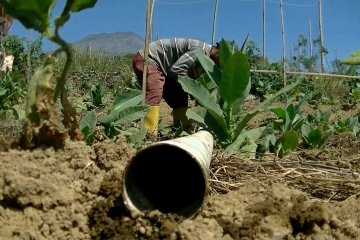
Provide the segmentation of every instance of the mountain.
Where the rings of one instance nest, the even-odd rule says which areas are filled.
[[[124,55],[130,53],[135,53],[144,46],[144,39],[132,32],[116,32],[114,33],[105,33],[95,34],[89,35],[73,43],[76,48],[82,50],[91,49],[92,53],[99,52],[103,52],[107,53],[111,55]]]

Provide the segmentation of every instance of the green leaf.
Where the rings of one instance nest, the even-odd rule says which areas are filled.
[[[59,28],[65,24],[70,18],[70,12],[78,12],[82,10],[87,8],[91,8],[96,4],[97,0],[67,0],[66,3],[66,4],[60,16],[57,17],[55,21],[56,28]]]
[[[222,39],[220,47],[220,65],[222,70],[225,64],[232,54],[232,52],[228,43],[223,39]]]
[[[205,124],[209,130],[213,133],[220,142],[228,142],[229,138],[229,134],[226,128],[225,121],[220,121],[212,115],[211,114],[209,111],[206,111],[205,120]]]
[[[342,63],[352,65],[360,65],[360,50],[356,51],[351,54],[342,61]]]
[[[247,138],[253,140],[250,142],[254,142],[254,143],[259,139],[266,128],[267,127],[261,127],[253,129],[252,129],[248,131],[244,131],[240,134],[238,136],[235,141],[234,141],[229,145],[225,148],[225,151],[229,153],[234,153],[238,151],[242,147],[245,140]]]
[[[96,114],[94,110],[92,111],[88,111],[80,121],[79,124],[79,128],[82,129],[87,126],[91,129],[95,129],[97,121],[96,116]]]
[[[97,120],[95,111],[88,111],[80,121],[79,123],[79,127],[82,132],[84,135],[85,140],[87,140],[92,136],[95,131]]]
[[[128,141],[132,144],[133,144],[135,148],[137,148],[141,146],[141,143],[144,138],[145,138],[147,131],[148,130],[144,127],[138,129],[132,134],[128,136]]]
[[[207,109],[212,116],[222,125],[224,126],[224,129],[226,129],[226,124],[224,119],[223,118],[223,112],[219,105],[216,102],[207,89],[199,83],[189,78],[181,75],[179,81],[184,91],[192,95],[201,105],[202,106]]]
[[[316,147],[320,146],[320,145],[322,141],[322,134],[320,129],[316,128],[317,129],[311,129],[308,135],[304,136],[304,139],[308,145],[312,147]]]
[[[150,108],[150,106],[144,105],[140,105],[136,106],[131,106],[125,109],[121,109],[120,112],[118,108],[110,112],[109,114],[101,116],[98,120],[100,124],[106,125],[115,122],[118,124],[120,124],[131,121],[136,120],[145,116],[148,112]]]
[[[285,119],[286,117],[286,111],[284,109],[280,108],[273,108],[269,110],[272,112],[278,117],[282,119]]]
[[[247,34],[246,38],[243,43],[241,47],[240,51],[244,53],[246,52],[246,46],[248,42],[249,34]]]
[[[234,138],[236,139],[237,137],[246,126],[249,121],[256,115],[261,111],[262,111],[268,107],[274,100],[282,94],[292,89],[299,84],[301,80],[300,79],[294,83],[283,88],[266,100],[260,104],[255,107],[252,111],[245,115],[245,116],[239,123],[234,131]]]
[[[92,85],[91,90],[91,96],[93,105],[97,107],[101,106],[103,103],[102,99],[103,97],[103,93],[102,88],[100,84],[95,84],[97,85]]]
[[[113,106],[111,110],[114,111],[121,111],[126,108],[137,105],[138,104],[141,102],[144,96],[142,91],[137,89],[132,89],[120,93],[117,95],[116,95]]]
[[[78,12],[82,10],[87,8],[91,8],[94,7],[97,1],[98,0],[77,0],[75,1],[69,1],[72,3],[71,6],[71,11],[74,12]]]
[[[115,123],[115,124],[119,126],[119,125],[130,122],[136,120],[137,120],[146,116],[150,109],[150,106],[144,105],[138,105],[140,106],[135,106],[129,107],[125,109],[120,112]]]
[[[31,28],[43,33],[47,32],[50,27],[50,22],[49,24],[50,16],[53,7],[57,0],[0,0],[0,4],[5,8],[6,13],[20,21],[26,28]]]
[[[221,97],[230,105],[238,98],[249,95],[246,91],[250,80],[250,65],[247,58],[244,54],[240,52],[236,52],[228,59],[223,68],[221,81],[219,85],[219,89]]]
[[[204,53],[201,49],[197,49],[196,48],[195,53],[199,61],[205,72],[209,78],[211,82],[210,86],[212,87],[214,86],[218,86],[220,82],[221,78],[221,71],[211,59],[206,55]]]
[[[245,94],[236,99],[232,105],[233,105],[232,112],[233,115],[235,115],[239,114],[242,109],[243,104],[245,103],[249,95],[249,94],[251,87],[251,80],[250,82],[249,80],[248,85],[244,92]]]
[[[189,119],[199,123],[205,125],[205,123],[206,109],[202,107],[196,107],[192,108],[189,108],[186,113],[186,115]]]
[[[294,131],[287,131],[282,135],[281,139],[281,143],[282,147],[285,152],[291,151],[295,151],[297,148],[299,144],[299,138],[296,132]]]

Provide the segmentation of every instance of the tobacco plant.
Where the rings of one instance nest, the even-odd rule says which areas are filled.
[[[295,87],[299,82],[290,85],[277,92],[273,96],[249,111],[244,111],[242,108],[249,94],[251,85],[250,74],[250,65],[246,56],[243,52],[246,44],[246,40],[240,50],[236,51],[234,45],[222,40],[220,46],[220,67],[216,66],[214,62],[199,49],[195,52],[205,73],[196,80],[191,79],[185,76],[180,76],[179,81],[183,89],[195,98],[201,107],[190,108],[187,112],[187,116],[213,133],[221,146],[232,153],[240,150],[249,151],[249,143],[251,151],[257,148],[255,142],[260,135],[264,128],[248,130],[247,127],[249,122],[254,116],[268,107],[277,97]]]
[[[141,141],[145,138],[146,132],[146,128],[137,126],[136,125],[135,121],[144,117],[148,112],[150,108],[148,105],[142,105],[141,102],[144,97],[144,95],[141,90],[133,89],[127,89],[117,94],[113,104],[108,113],[98,117],[96,116],[95,111],[91,111],[87,112],[80,122],[80,128],[84,135],[86,142],[91,143],[96,130],[96,125],[101,126],[106,137],[112,138],[120,134],[125,136],[130,143],[137,147],[141,147]]]
[[[52,42],[56,43],[60,47],[54,53],[46,58],[42,66],[37,69],[31,79],[28,88],[26,115],[28,121],[25,128],[24,146],[31,147],[42,144],[53,146],[56,148],[64,146],[67,135],[68,133],[72,139],[81,139],[81,135],[76,118],[76,112],[69,102],[65,90],[66,76],[72,62],[72,52],[69,44],[60,36],[59,31],[70,18],[70,14],[80,11],[84,9],[93,7],[98,0],[67,0],[63,9],[59,16],[56,17],[52,24],[52,11],[57,1],[55,0],[0,0],[0,4],[4,7],[7,14],[20,21],[26,28],[33,29],[39,32]],[[54,65],[55,57],[61,53],[65,53],[66,61],[60,76],[55,82],[55,87],[53,90]],[[63,117],[62,123],[67,130],[62,129],[57,110],[56,103],[59,96],[61,101]]]
[[[330,112],[323,112],[318,110],[313,114],[308,114],[304,123],[301,128],[301,132],[303,143],[302,142],[303,147],[308,148],[321,148],[327,143],[328,143],[334,132],[334,128],[330,122]]]

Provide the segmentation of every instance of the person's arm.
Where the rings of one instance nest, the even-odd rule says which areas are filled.
[[[173,78],[177,78],[177,76],[182,75],[189,75],[189,71],[194,65],[195,61],[197,61],[197,57],[195,53],[195,50],[184,53],[173,65],[172,65],[169,72],[168,73],[168,77]]]

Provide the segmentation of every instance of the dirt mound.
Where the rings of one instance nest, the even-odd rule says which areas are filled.
[[[171,239],[339,239],[357,239],[360,234],[360,198],[353,197],[344,202],[330,204],[308,199],[306,194],[279,184],[267,184],[254,180],[247,181],[242,187],[225,195],[215,194],[209,197],[202,211],[196,218],[185,220],[177,216],[161,214],[157,211],[137,214],[129,213],[123,206],[121,196],[122,173],[134,153],[133,149],[125,143],[123,137],[113,141],[105,141],[90,147],[81,142],[67,142],[65,149],[57,151],[47,148],[30,151],[12,150],[0,153],[0,230],[2,239]]]

